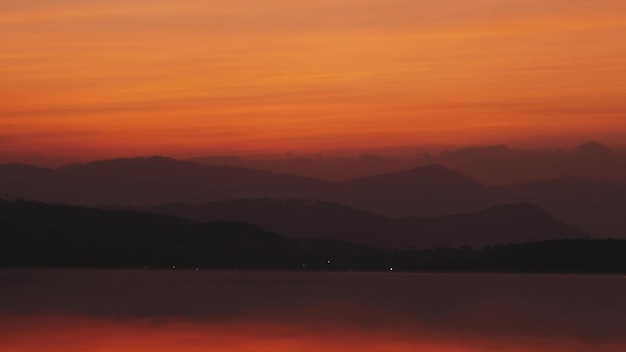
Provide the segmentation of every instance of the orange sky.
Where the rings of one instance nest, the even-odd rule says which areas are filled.
[[[622,0],[327,0],[305,1],[279,0],[0,0],[0,161],[31,159],[35,156],[93,158],[156,154],[182,156],[248,153],[306,153],[416,146],[502,143],[545,146],[570,145],[594,138],[610,144],[626,144],[626,2]]]

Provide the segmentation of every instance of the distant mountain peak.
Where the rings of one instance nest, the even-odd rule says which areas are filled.
[[[577,147],[576,152],[582,155],[607,155],[612,154],[613,151],[605,145],[601,143],[592,140],[581,145]]]

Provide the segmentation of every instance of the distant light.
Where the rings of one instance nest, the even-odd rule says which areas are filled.
[[[303,263],[302,266],[303,267],[305,267],[307,265]]]
[[[391,267],[390,266],[389,271],[393,271],[393,267]]]
[[[144,269],[147,269],[148,267],[149,266],[144,266]]]
[[[331,261],[329,260],[328,259],[327,264],[331,264]]]
[[[195,271],[199,271],[199,268],[195,268]]]
[[[173,264],[172,269],[176,269],[176,266],[174,265]]]

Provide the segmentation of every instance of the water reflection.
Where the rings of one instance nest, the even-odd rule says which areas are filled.
[[[553,276],[360,274],[354,273],[330,274],[174,272],[69,271],[0,271],[0,340],[5,351],[364,351],[626,351],[626,280],[616,277]]]

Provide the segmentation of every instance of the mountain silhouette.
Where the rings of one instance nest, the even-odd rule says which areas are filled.
[[[610,240],[566,239],[493,246],[479,249],[447,247],[416,251],[412,249],[383,252],[373,247],[329,239],[290,239],[263,230],[256,226],[240,222],[214,222],[200,223],[169,216],[137,213],[130,211],[108,210],[20,201],[0,201],[0,267],[88,267],[109,268],[176,269],[310,270],[350,270],[403,271],[442,271],[589,272],[624,273],[626,269],[626,240]],[[525,208],[532,213],[542,212],[528,204],[507,206],[485,211],[479,217],[494,212],[505,219],[510,209]],[[458,215],[464,226],[483,222],[472,215]],[[507,224],[511,219],[503,220]]]
[[[430,218],[389,218],[354,209],[337,203],[299,200],[284,201],[264,199],[252,200],[248,199],[206,203],[197,205],[183,204],[169,204],[142,209],[148,212],[172,215],[198,221],[242,221],[254,224],[268,230],[288,237],[301,238],[331,238],[345,241],[362,243],[383,248],[406,248],[427,249],[437,247],[471,245],[477,247],[488,245],[523,242],[529,240],[542,240],[568,238],[585,238],[586,234],[554,218],[544,211],[529,203],[510,204],[482,210],[478,212]]]
[[[589,142],[579,145],[576,149],[575,153],[579,155],[585,156],[600,157],[611,156],[613,153],[613,151],[605,145],[595,141],[589,141]]]
[[[560,219],[596,237],[624,237],[626,233],[626,184],[615,182],[575,178],[563,178],[499,187],[488,187],[458,172],[439,165],[433,165],[341,182],[322,181],[304,177],[228,166],[212,166],[160,157],[119,159],[72,165],[56,169],[48,169],[12,164],[0,166],[0,195],[13,199],[22,198],[37,201],[78,205],[108,205],[144,207],[175,202],[192,204],[235,199],[256,198],[284,199],[297,198],[341,203],[351,207],[388,217],[433,217],[472,212],[502,204],[530,202]]]
[[[601,143],[593,141],[581,144],[572,151],[556,150],[534,150],[514,148],[503,145],[476,147],[467,147],[418,160],[417,163],[439,163],[464,173],[488,185],[501,186],[539,181],[547,179],[555,179],[571,177],[608,180],[620,182],[626,182],[626,152],[617,150],[613,150]]]
[[[80,205],[117,204],[134,205],[149,205],[175,201],[198,202],[246,197],[289,197],[304,192],[308,195],[319,193],[324,182],[297,176],[233,167],[220,167],[204,165],[160,157],[119,159],[71,165],[54,170],[8,165],[0,166],[0,194],[9,194],[32,200]]]
[[[66,166],[55,170],[10,165],[0,166],[0,194],[15,196],[38,201],[80,205],[95,205],[110,204],[142,206],[173,202],[197,203],[211,201],[244,198],[297,198],[332,201],[337,201],[370,211],[393,215],[437,215],[475,209],[485,203],[476,204],[481,198],[470,198],[483,187],[469,178],[452,170],[436,165],[423,167],[401,172],[343,182],[328,182],[297,176],[229,166],[212,166],[160,157],[118,159]]]
[[[419,245],[419,248],[433,248],[438,247],[468,245],[479,248],[486,245],[504,244],[561,239],[586,238],[587,234],[553,217],[545,211],[530,203],[518,203],[501,205],[475,212],[430,218],[405,218],[395,222],[393,226],[388,229],[389,233],[403,233],[403,243],[398,244],[398,248],[404,245]],[[417,244],[408,242],[417,235],[422,241]],[[406,229],[418,229],[415,233]]]
[[[483,185],[465,175],[439,165],[429,165],[408,170],[361,178],[338,183],[335,197],[343,203],[372,212],[393,216],[409,216],[413,215],[432,216],[448,214],[477,209],[496,204],[496,200],[487,196],[488,192]]]
[[[378,175],[434,164],[439,164],[467,175],[487,185],[500,186],[558,178],[573,177],[610,180],[626,183],[626,152],[622,149],[612,149],[600,142],[588,141],[571,150],[555,149],[525,149],[508,146],[504,144],[480,146],[468,146],[436,153],[424,152],[413,155],[386,155],[365,155],[349,157],[307,156],[272,157],[263,159],[228,156],[199,157],[188,160],[211,165],[245,167],[255,169],[268,170],[279,173],[287,173],[326,180],[341,181]]]
[[[108,210],[20,201],[13,202],[0,200],[0,266],[51,266],[56,267],[73,266],[128,267],[170,267],[174,265],[181,267],[242,268],[254,269],[273,268],[299,268],[301,263],[326,264],[328,257],[338,260],[345,257],[379,253],[378,249],[368,246],[329,239],[289,239],[263,230],[256,226],[241,222],[212,222],[200,223],[169,216],[140,213],[130,211]]]
[[[509,186],[498,189],[498,192],[508,199],[512,199],[532,202],[539,205],[551,214],[562,220],[598,237],[626,237],[626,184],[597,180],[592,180],[576,178],[563,178]]]
[[[144,208],[136,208],[132,210],[161,214],[171,215],[196,221],[244,221],[285,236],[297,238],[331,238],[385,247],[391,247],[385,243],[384,230],[392,219],[348,207],[338,203],[297,199],[284,200],[272,199],[241,199],[237,200],[220,201],[197,204],[172,203]]]

